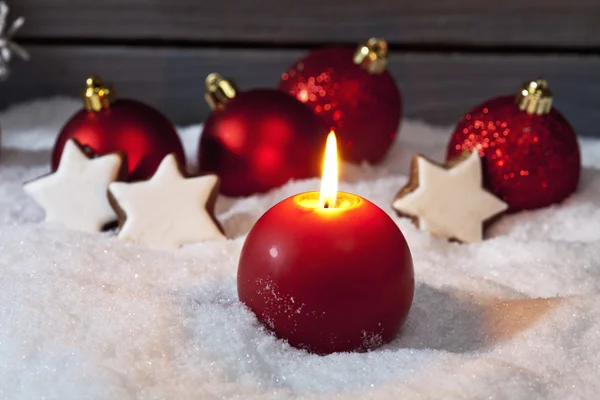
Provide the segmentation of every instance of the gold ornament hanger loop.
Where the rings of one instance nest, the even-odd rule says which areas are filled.
[[[386,70],[388,61],[388,46],[386,41],[381,38],[375,38],[373,37],[358,46],[354,54],[353,60],[355,64],[360,66],[372,74],[378,74],[382,73]]]
[[[94,75],[86,78],[86,86],[82,93],[85,109],[88,111],[98,112],[104,109],[108,109],[110,106],[114,98],[114,90],[109,86],[104,84],[100,77]]]
[[[231,81],[224,78],[219,73],[212,73],[207,76],[205,82],[206,88],[205,99],[212,110],[219,109],[223,107],[226,103],[237,95],[238,90],[235,84]]]
[[[548,87],[547,81],[544,79],[539,79],[535,80],[529,81],[523,84],[519,93],[516,97],[516,102],[520,110],[532,115],[545,115],[549,113],[551,109],[553,100],[552,93]]]

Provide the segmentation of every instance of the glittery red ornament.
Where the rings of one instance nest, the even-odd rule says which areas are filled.
[[[401,98],[399,90],[393,78],[385,69],[387,65],[387,45],[384,40],[373,38],[355,49],[335,47],[315,50],[295,63],[282,75],[279,89],[291,94],[307,105],[318,115],[322,117],[328,127],[335,130],[340,146],[340,154],[343,159],[353,162],[367,161],[373,163],[381,161],[391,146],[397,134],[401,117]]]
[[[207,100],[214,110],[205,123],[200,139],[198,156],[201,171],[217,174],[220,178],[220,193],[230,196],[246,196],[280,186],[290,180],[318,176],[321,166],[321,151],[327,132],[321,120],[301,103],[284,93],[270,89],[257,89],[238,93],[231,83],[217,74],[211,74],[207,79]]]
[[[581,170],[579,145],[572,127],[559,111],[551,107],[552,97],[544,79],[525,83],[516,100],[514,96],[506,96],[494,98],[474,108],[461,119],[450,140],[447,151],[448,160],[462,151],[478,149],[484,160],[484,179],[486,187],[509,204],[509,210],[513,212],[522,210],[541,208],[563,200],[576,190]]]
[[[152,176],[165,156],[174,152],[181,166],[185,169],[185,157],[182,144],[171,122],[154,108],[138,101],[122,99],[111,101],[113,94],[97,77],[92,77],[87,80],[88,86],[84,92],[85,107],[74,114],[62,129],[56,141],[52,156],[52,170],[57,169],[65,143],[70,139],[75,139],[85,148],[89,148],[93,154],[100,155],[120,150],[125,156],[130,181],[149,179]]]

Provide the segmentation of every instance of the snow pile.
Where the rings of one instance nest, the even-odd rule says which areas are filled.
[[[176,252],[158,252],[118,241],[113,233],[85,234],[38,222],[43,216],[41,210],[22,192],[21,183],[48,171],[49,151],[59,128],[80,102],[58,99],[19,106],[0,115],[4,150],[0,158],[0,399],[206,399],[221,398],[258,399],[364,399],[441,398],[450,399],[597,398],[600,385],[600,141],[582,140],[584,170],[579,192],[561,205],[504,217],[490,229],[491,239],[470,246],[444,242],[417,230],[408,220],[393,216],[406,236],[415,262],[416,296],[408,321],[396,341],[370,353],[314,356],[292,348],[266,333],[237,299],[235,277],[239,253],[246,233],[261,214],[281,199],[298,192],[318,189],[317,179],[293,182],[266,194],[239,200],[220,198],[217,207],[230,241],[189,245]],[[418,151],[441,161],[450,130],[407,121],[391,154],[382,166],[344,167],[344,189],[372,200],[392,215],[390,201],[404,182],[411,155]],[[199,126],[179,130],[190,154],[195,152]]]

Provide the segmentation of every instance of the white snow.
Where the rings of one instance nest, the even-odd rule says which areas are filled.
[[[597,398],[600,391],[600,141],[582,140],[584,169],[579,192],[563,203],[542,210],[505,216],[490,229],[491,239],[467,246],[438,240],[416,229],[407,219],[395,217],[389,204],[404,181],[410,158],[417,151],[441,161],[450,130],[407,121],[388,160],[381,166],[343,166],[343,188],[376,202],[395,219],[408,240],[415,261],[416,297],[407,322],[396,341],[370,353],[315,356],[292,348],[267,334],[236,298],[236,272],[238,256],[246,234],[261,213],[286,196],[320,187],[317,179],[292,182],[268,193],[239,200],[220,198],[217,207],[230,241],[192,244],[174,252],[158,252],[118,241],[114,233],[86,234],[40,222],[43,212],[24,194],[20,183],[49,171],[49,153],[60,126],[79,105],[78,100],[54,99],[16,106],[0,115],[4,146],[0,158],[0,399],[9,399],[339,399],[529,399]],[[189,155],[196,151],[199,126],[179,129]]]

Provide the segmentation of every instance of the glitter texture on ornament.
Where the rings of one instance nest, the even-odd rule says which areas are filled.
[[[573,128],[561,113],[554,107],[548,108],[540,115],[520,110],[514,96],[502,96],[487,101],[468,112],[460,121],[454,131],[447,148],[447,158],[449,159],[465,151],[478,150],[484,161],[484,178],[486,187],[509,204],[509,211],[517,211],[545,207],[563,200],[575,191],[579,182],[581,165],[579,145]]]
[[[338,137],[340,154],[342,158],[348,161],[358,163],[365,161],[372,163],[379,163],[388,152],[398,132],[400,122],[402,105],[400,92],[393,78],[380,61],[385,60],[387,56],[387,46],[381,57],[373,62],[374,71],[354,63],[356,50],[350,48],[334,47],[317,49],[295,63],[282,75],[279,89],[292,95],[304,103],[323,119],[329,129],[333,129]]]

